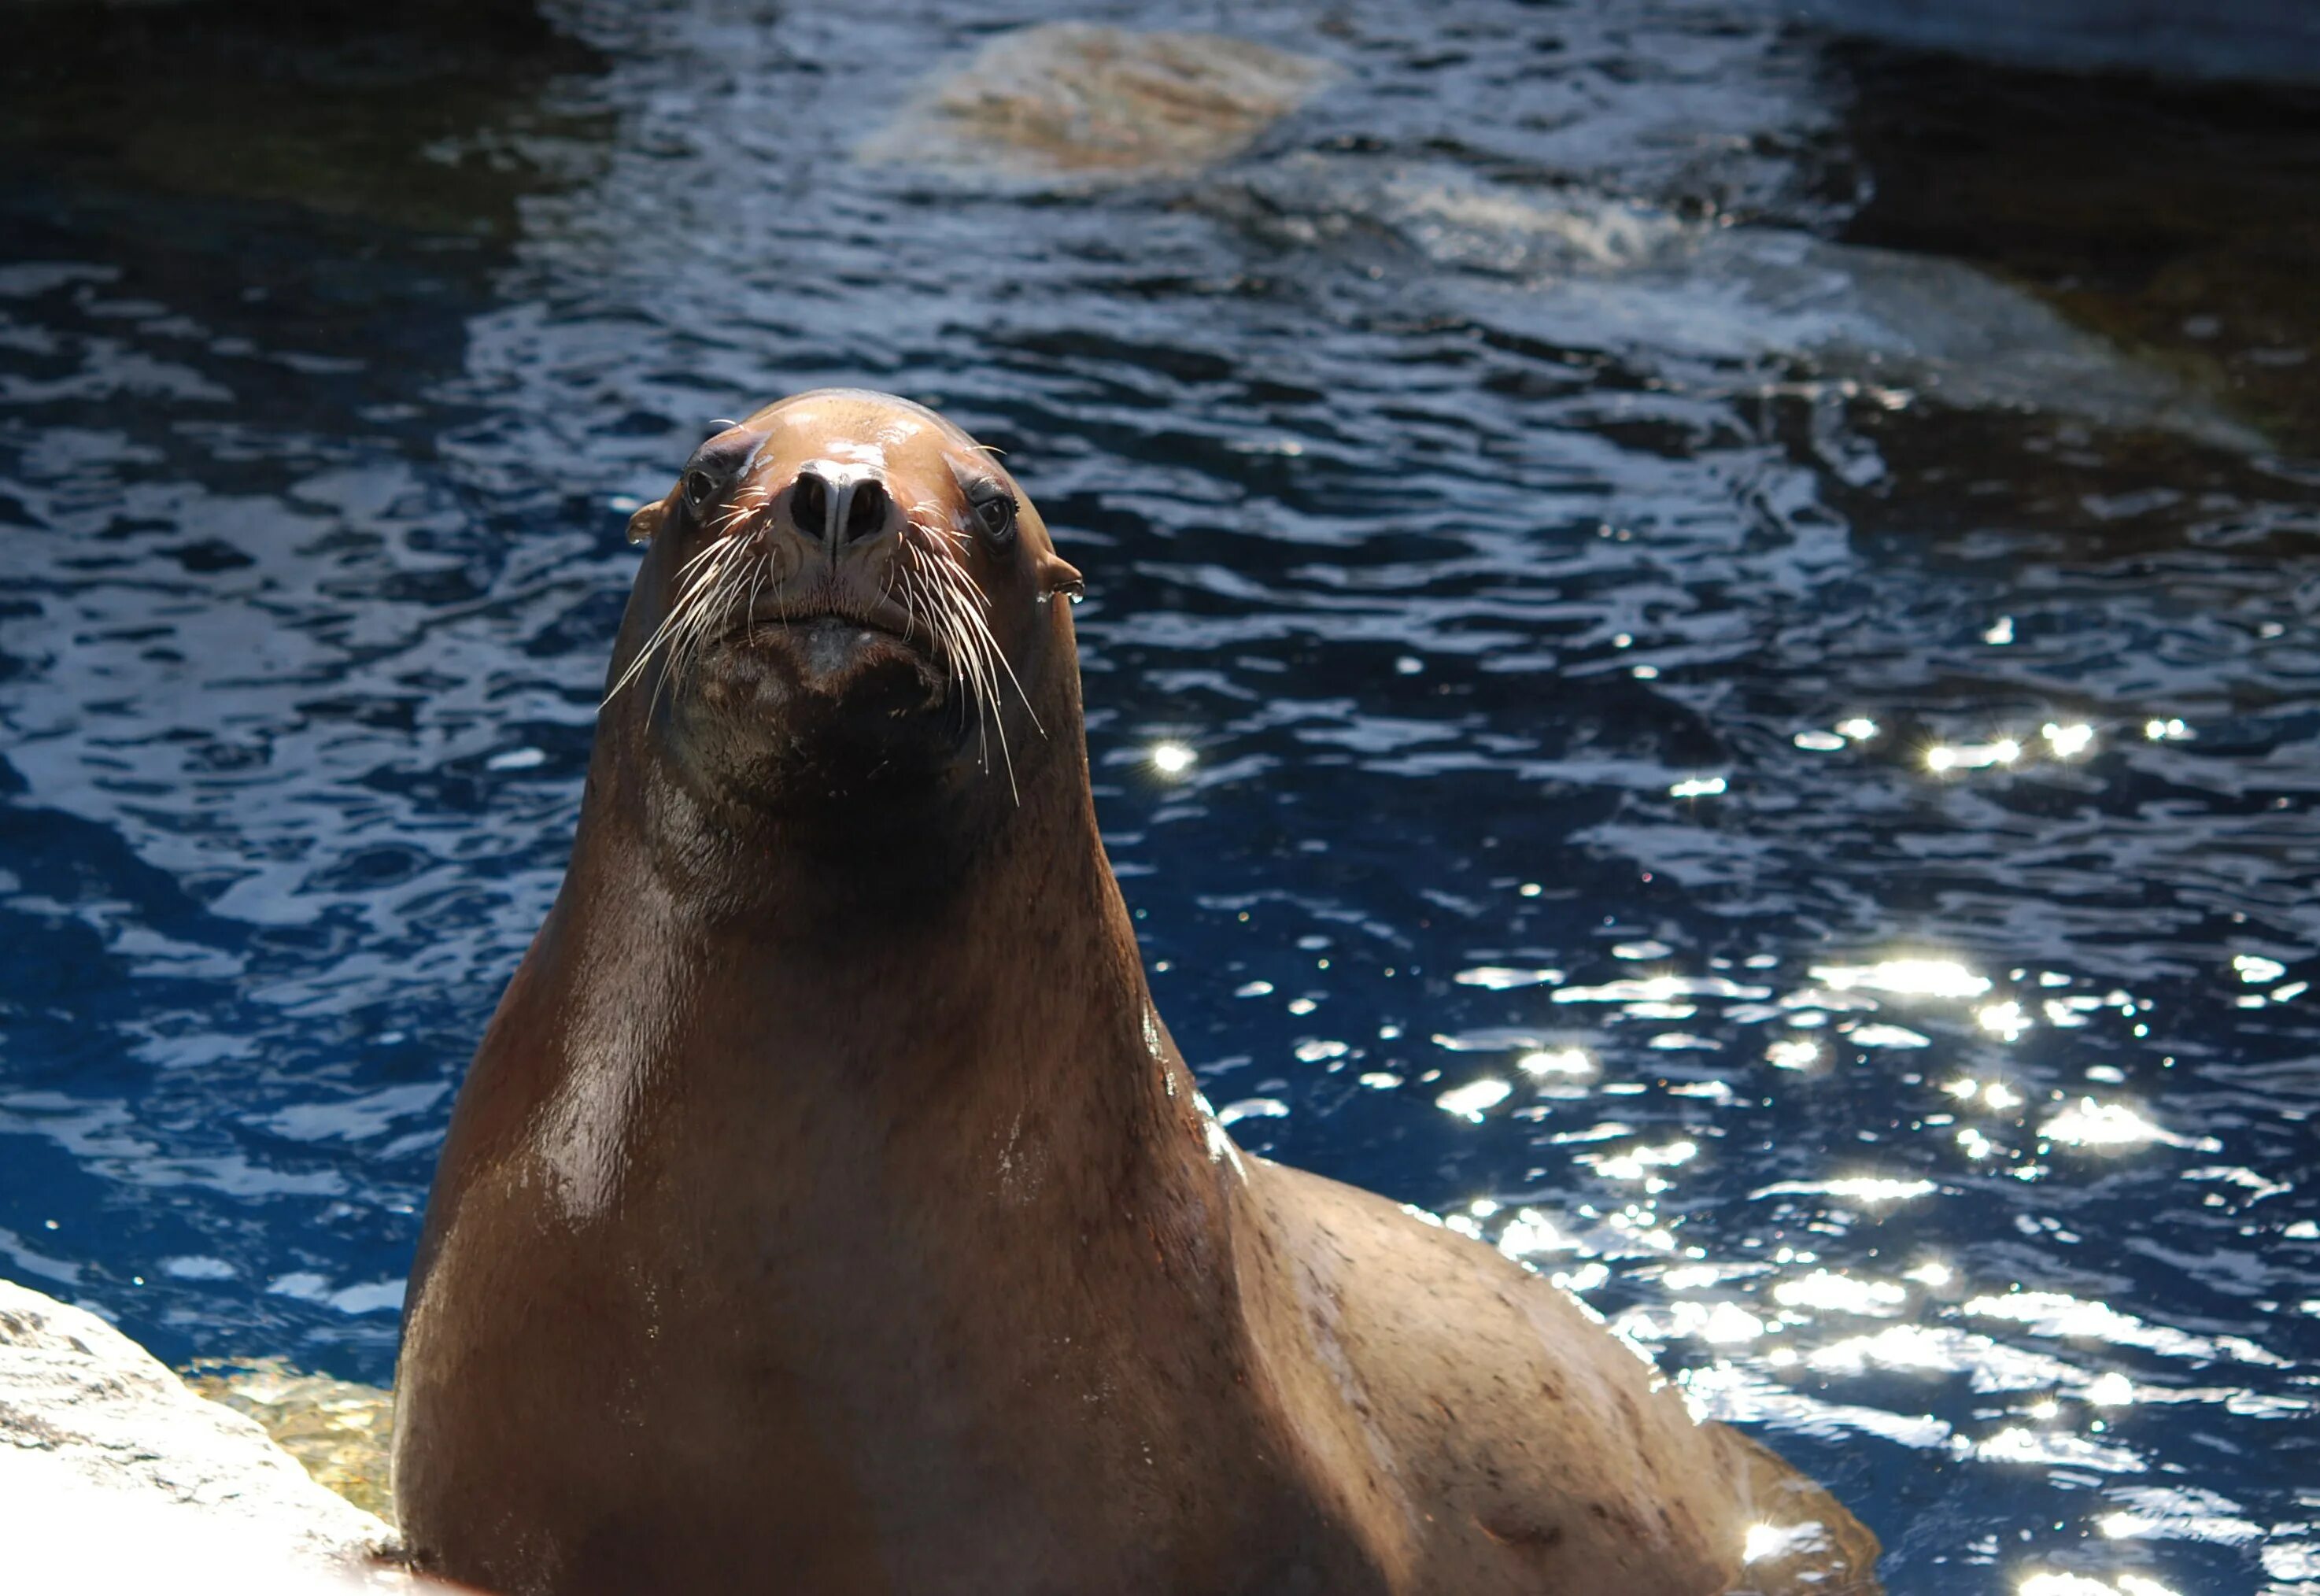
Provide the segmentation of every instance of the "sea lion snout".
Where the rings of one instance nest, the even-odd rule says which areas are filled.
[[[844,561],[856,545],[901,533],[907,520],[882,468],[856,462],[818,459],[800,465],[785,488],[771,484],[779,508],[774,520],[832,563]],[[883,568],[875,573],[883,589],[886,574]],[[885,560],[893,557],[891,549],[879,551]]]

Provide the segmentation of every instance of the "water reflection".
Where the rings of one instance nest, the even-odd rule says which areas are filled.
[[[1714,1085],[1725,1103],[1752,1102],[1755,1068],[1809,1070],[1819,1047],[1723,1047],[1740,1073],[1631,1084],[1614,1120],[1588,1119],[1618,1083],[1538,1087],[1532,1103],[1495,1076],[1438,1101],[1472,1120],[1500,1115],[1540,1124],[1600,1186],[1549,1202],[1536,1190],[1492,1192],[1447,1219],[1600,1304],[1620,1333],[1671,1365],[1700,1410],[1963,1461],[1995,1470],[2037,1470],[2058,1486],[2122,1504],[2181,1498],[2107,1483],[2142,1479],[2161,1465],[2138,1408],[2155,1406],[2293,1427],[2314,1420],[2306,1365],[2258,1337],[2158,1323],[2090,1293],[1982,1281],[1960,1269],[1960,1256],[1984,1252],[1958,1208],[1982,1194],[1972,1165],[1994,1158],[2007,1181],[2044,1184],[2073,1179],[2052,1162],[2064,1153],[2095,1160],[2219,1152],[2219,1138],[2170,1129],[2144,1107],[2056,1086],[1911,1070],[1893,1098],[1914,1116],[1885,1160],[1928,1174],[1862,1173],[1770,1183],[1747,1193],[1777,1222],[1734,1229],[1692,1183],[1723,1160],[1740,1123],[1646,1110],[1637,1097],[1690,1098]],[[1941,1053],[2017,1042],[2032,1025],[2015,991],[2053,993],[2074,984],[2062,972],[2014,970],[2002,984],[1955,958],[1911,954],[1814,965],[1788,990],[1671,972],[1639,979],[1563,986],[1561,971],[1463,970],[1459,984],[1524,998],[1542,1016],[1563,1002],[1609,1006],[1612,1023],[1654,1024],[1679,997],[1688,1024],[1709,1040],[1810,1014],[1835,1020],[1857,1068],[1878,1056],[1856,1039],[1890,1009],[1909,1013],[1917,1046]],[[2196,1513],[2168,1516],[2120,1504],[2079,1525],[2102,1539],[2270,1546],[2285,1566],[2306,1554],[2298,1525],[2253,1526],[2233,1499],[2215,1492]],[[2016,1213],[2023,1236],[2078,1249],[2107,1226],[2102,1214],[2058,1195]],[[2294,1180],[2180,1157],[2161,1178],[2236,1189],[2226,1209],[2290,1194]],[[2151,1002],[2117,988],[2058,1010],[2071,1029],[2151,1012]],[[2093,1576],[2032,1567],[1993,1544],[1965,1557],[2011,1568],[2020,1591],[2094,1588]],[[1520,1026],[1435,1036],[1436,1048],[1454,1055],[1526,1045]],[[1958,1109],[1977,1112],[1987,1128],[1964,1128],[1953,1160],[1929,1155]],[[1947,1237],[1943,1256],[1876,1266],[1898,1241],[1904,1257]],[[2258,984],[2285,973],[2259,960],[2231,968]],[[1892,1231],[1899,1216],[1929,1202],[1929,1220]],[[2131,1591],[2143,1575],[2113,1573],[2101,1589]],[[1889,1138],[1866,1128],[1857,1134],[1864,1152]],[[1896,1378],[1911,1383],[1898,1415]]]

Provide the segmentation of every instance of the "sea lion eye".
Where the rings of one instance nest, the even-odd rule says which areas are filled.
[[[995,546],[1004,549],[1014,540],[1019,506],[1013,494],[1003,488],[992,486],[977,494],[971,501],[976,521]]]
[[[678,492],[686,511],[697,517],[733,489],[745,475],[763,440],[759,435],[739,431],[733,423],[721,423],[721,430],[695,449],[680,473]]]

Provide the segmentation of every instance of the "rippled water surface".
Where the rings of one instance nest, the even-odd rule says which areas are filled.
[[[458,1075],[560,874],[609,641],[632,569],[625,511],[661,490],[708,419],[810,384],[860,381],[929,400],[1003,448],[1092,590],[1079,615],[1099,803],[1165,1013],[1245,1144],[1429,1207],[1552,1273],[1646,1347],[1703,1401],[1817,1473],[1883,1536],[1896,1592],[2320,1591],[2320,918],[2312,806],[2320,788],[2320,396],[2309,291],[2320,117],[2295,95],[2170,97],[1859,56],[1699,5],[1111,7],[1101,21],[1222,29],[1325,62],[1328,86],[1219,168],[1121,184],[854,159],[922,77],[1035,15],[963,6],[790,10],[702,4],[560,10],[554,38],[474,18],[458,37],[271,38],[174,13],[116,18],[61,79],[14,66],[0,205],[0,1272],[108,1311],[168,1356],[267,1356],[384,1383],[422,1198]],[[2049,205],[2025,168],[2099,172],[2143,141],[2127,215]]]

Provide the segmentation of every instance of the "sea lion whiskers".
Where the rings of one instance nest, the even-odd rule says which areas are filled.
[[[730,598],[739,590],[747,565],[764,563],[739,557],[738,545],[727,545],[727,557],[713,562],[702,571],[697,585],[698,596],[685,609],[685,620],[670,647],[668,667],[656,685],[655,701],[674,684],[681,682],[693,667],[717,624],[733,609]]]
[[[600,712],[624,690],[661,651],[669,649],[672,667],[684,650],[675,645],[702,626],[718,607],[707,602],[729,567],[728,562],[744,540],[720,537],[702,549],[679,568],[674,580],[679,591],[666,615],[600,703]],[[660,687],[666,687],[675,668],[663,674]]]
[[[972,575],[961,566],[946,567],[942,577],[983,667],[987,685],[996,708],[998,680],[991,668],[993,664],[1004,672],[1037,730],[1046,735],[1026,694],[984,618],[989,598]],[[1001,738],[1004,748],[1003,722]]]
[[[687,585],[681,588],[678,599],[671,606],[669,612],[648,639],[628,667],[613,684],[599,704],[600,712],[612,702],[643,670],[675,633],[690,605],[694,586]],[[688,574],[702,561],[716,551],[717,545],[704,550],[678,573],[678,582],[684,583]]]
[[[767,558],[756,563],[755,570],[745,603],[744,624],[748,637],[754,638],[757,603],[767,576],[771,574],[775,563],[768,549]]]
[[[1044,738],[1047,730],[987,621],[988,595],[953,549],[968,544],[966,533],[912,515],[910,524],[927,537],[925,545],[912,544],[913,556],[927,562],[923,572],[930,580],[935,612],[947,625],[947,647],[963,666],[963,676],[975,701],[984,766],[988,769],[988,740],[994,722],[1013,797],[1020,803],[1020,793],[1002,715],[999,713],[1001,672],[1014,688],[1035,730]]]
[[[922,620],[938,657],[949,663],[960,690],[955,694],[959,731],[964,732],[970,703],[974,706],[982,766],[988,768],[988,725],[970,643],[962,640],[947,605],[938,599],[922,579],[913,561],[897,561],[897,570],[902,588],[906,624],[914,626]]]
[[[965,614],[979,639],[980,646],[1008,676],[1034,726],[1043,738],[1047,734],[1005,654],[987,625],[986,615],[990,606],[988,595],[962,561],[947,562],[946,576],[964,585]],[[951,530],[946,534],[962,545],[967,543],[967,534]]]
[[[976,643],[963,627],[941,588],[913,566],[907,573],[915,612],[925,619],[930,638],[941,657],[950,663],[960,689],[956,697],[959,729],[964,731],[970,708],[974,715],[981,765],[988,768],[989,729],[986,710],[987,694]]]
[[[983,643],[970,627],[964,599],[950,578],[956,566],[941,542],[946,529],[912,517],[910,524],[926,539],[907,544],[912,582],[927,612],[930,632],[944,656],[950,660],[961,686],[960,712],[962,722],[970,700],[974,708],[981,763],[988,769],[990,723],[988,707],[992,703],[995,684],[983,653]],[[1008,761],[1012,793],[1012,768],[1002,723],[999,729],[1002,757]]]

